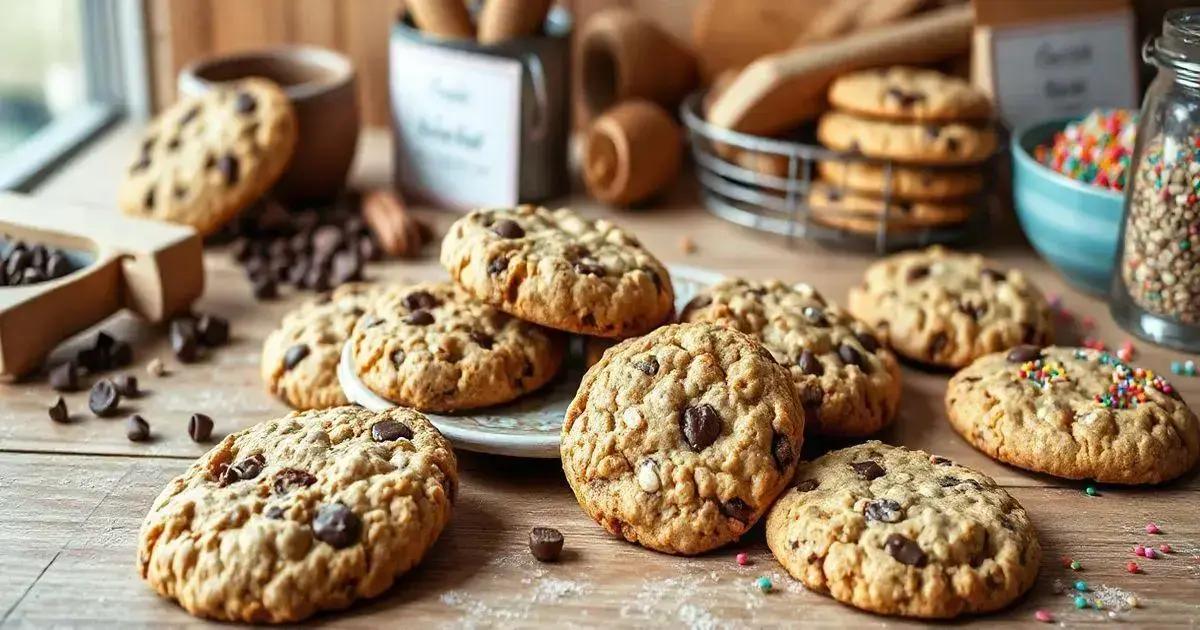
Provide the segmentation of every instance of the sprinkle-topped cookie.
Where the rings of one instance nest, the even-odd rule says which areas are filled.
[[[981,358],[951,378],[946,397],[948,415],[955,430],[978,449],[995,458],[1015,466],[1072,479],[1094,479],[1101,482],[1135,484],[1164,482],[1190,470],[1200,456],[1200,422],[1167,381],[1152,371],[1133,366],[1104,351],[1077,348],[1023,346]]]
[[[1036,533],[1024,508],[989,477],[937,456],[872,441],[829,453],[797,468],[795,485],[781,496],[767,518],[766,537],[772,552],[789,573],[811,590],[828,594],[839,601],[873,612],[927,618],[946,618],[995,610],[1008,605],[1034,584],[1042,551]]]

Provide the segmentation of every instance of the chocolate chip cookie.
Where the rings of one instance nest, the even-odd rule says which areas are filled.
[[[355,405],[295,413],[229,435],[167,485],[148,512],[139,535],[137,560],[140,576],[160,595],[175,600],[193,615],[218,620],[259,623],[296,622],[322,610],[345,608],[356,600],[377,596],[393,585],[394,579],[417,564],[448,522],[457,484],[456,458],[449,444],[422,414],[402,408],[376,414]]]
[[[766,519],[767,545],[787,571],[811,590],[831,595],[836,600],[871,612],[925,618],[945,618],[997,610],[1011,603],[1035,583],[1041,554],[1038,538],[1025,509],[989,477],[936,456],[874,441],[836,451],[798,466],[795,485],[782,495]]]
[[[890,159],[905,163],[958,165],[978,163],[991,156],[997,145],[996,133],[988,127],[976,127],[960,123],[953,123],[938,125],[872,120],[837,111],[824,114],[818,123],[817,136],[821,143],[834,150],[857,153],[873,158]]]
[[[824,180],[841,188],[882,196],[886,188],[893,199],[913,201],[941,201],[961,198],[979,192],[983,186],[983,177],[979,169],[938,169],[897,166],[892,167],[890,183],[885,168],[879,164],[864,162],[823,161],[818,164],[818,171]]]
[[[901,387],[899,366],[893,354],[883,346],[866,325],[856,320],[838,306],[827,302],[816,290],[807,284],[789,285],[776,280],[759,281],[729,278],[698,294],[683,311],[680,321],[716,323],[746,333],[764,345],[778,363],[786,367],[794,384],[798,400],[804,406],[805,424],[810,432],[823,435],[850,437],[873,433],[892,422],[898,409]]]
[[[560,370],[565,350],[564,335],[512,317],[473,298],[462,289],[448,282],[389,288],[370,303],[365,314],[357,321],[350,338],[356,376],[373,392],[397,404],[431,412],[450,412],[479,408],[508,402],[545,384]]]
[[[315,301],[307,303],[286,315],[278,328],[270,333],[264,342],[261,364],[261,374],[268,391],[295,409],[316,409],[348,404],[335,372],[342,349],[359,317],[364,313],[368,303],[382,291],[378,286],[359,283],[341,285],[331,293]]]
[[[964,203],[895,200],[885,208],[882,200],[875,196],[843,190],[825,183],[816,182],[810,191],[808,201],[813,218],[820,223],[848,231],[865,234],[874,234],[879,230],[882,216],[887,213],[888,230],[907,231],[958,225],[970,218],[973,207]]]
[[[901,253],[883,259],[868,267],[863,283],[850,290],[848,308],[855,317],[887,332],[891,346],[896,352],[915,361],[935,366],[958,368],[981,356],[1022,344],[1044,344],[1052,339],[1052,313],[1042,294],[1017,270],[1003,270],[978,255],[957,253],[938,246],[923,250]]]
[[[217,86],[200,97],[183,99],[163,112],[148,125],[138,150],[127,170],[119,192],[119,205],[126,214],[190,225],[203,235],[212,233],[265,193],[284,172],[295,146],[297,134],[296,118],[287,97],[279,87],[264,79],[246,79]]]
[[[460,219],[450,228],[443,242],[441,261],[453,277],[466,291],[483,301],[516,317],[552,328],[596,337],[621,338],[644,334],[664,320],[673,307],[673,290],[667,270],[631,235],[606,220],[589,220],[568,209],[550,210],[529,205],[515,208],[478,210]]]
[[[1022,346],[981,358],[951,378],[946,395],[946,404],[951,424],[961,436],[985,454],[1014,466],[1071,479],[1093,479],[1107,483],[1137,484],[1165,482],[1190,470],[1200,456],[1200,422],[1167,381],[1152,372],[1132,366],[1105,352],[1079,348]]]
[[[910,122],[944,122],[988,119],[993,111],[987,95],[963,79],[931,70],[900,66],[887,68],[864,70],[840,75],[830,86],[828,97],[833,108],[867,117]]]
[[[743,333],[712,324],[675,324],[618,344],[587,372],[567,412],[562,430],[561,453],[564,472],[583,510],[609,532],[661,552],[690,555],[713,549],[740,538],[761,516],[789,481],[803,438],[804,418],[794,396],[790,377],[765,348]]]

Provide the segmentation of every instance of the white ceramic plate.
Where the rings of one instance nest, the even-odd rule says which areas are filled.
[[[484,453],[533,458],[558,458],[561,426],[566,410],[574,396],[585,370],[580,339],[572,337],[569,355],[562,373],[542,389],[508,404],[452,415],[426,414],[432,422],[457,448]],[[345,344],[337,370],[337,377],[349,401],[378,412],[396,406],[367,388],[354,374],[351,344]],[[701,289],[723,279],[722,274],[689,266],[669,265],[678,312]]]

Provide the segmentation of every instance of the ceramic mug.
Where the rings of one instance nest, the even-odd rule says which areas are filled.
[[[236,53],[203,59],[185,67],[177,79],[180,95],[197,96],[215,84],[250,77],[262,77],[278,83],[293,104],[298,120],[298,141],[289,167],[274,188],[275,196],[288,203],[324,202],[334,199],[342,190],[357,147],[360,124],[356,99],[355,70],[349,59],[335,51],[309,46],[290,46],[257,51]]]

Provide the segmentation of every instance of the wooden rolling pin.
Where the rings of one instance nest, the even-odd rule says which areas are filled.
[[[934,62],[963,53],[969,49],[973,22],[973,10],[968,4],[932,11],[905,21],[858,33],[842,38],[764,57],[746,67],[713,104],[708,114],[709,122],[722,127],[749,133],[770,135],[785,131],[813,117],[823,109],[826,89],[833,78],[842,73],[875,66]]]

